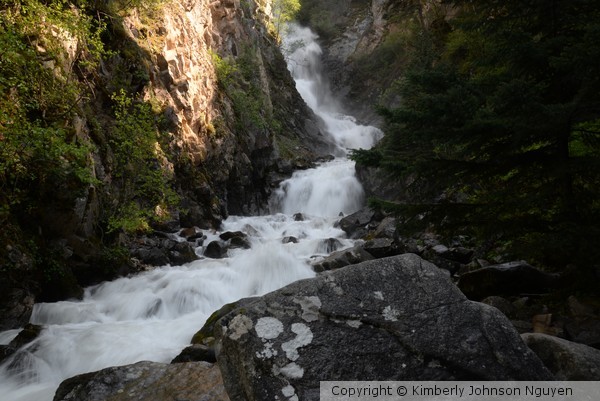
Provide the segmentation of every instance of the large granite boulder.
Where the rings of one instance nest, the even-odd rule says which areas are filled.
[[[259,298],[244,300],[216,322],[215,329],[217,358],[229,396],[233,401],[279,399],[319,400],[319,381],[331,380],[552,380],[553,376],[536,356],[523,342],[506,317],[493,307],[467,300],[442,270],[413,253],[365,262],[323,274],[315,278],[299,281]]]
[[[567,381],[572,380],[595,381],[600,380],[600,350],[590,347],[586,345],[572,342],[550,335],[539,333],[527,333],[521,335],[526,344],[532,349],[555,376],[557,380],[563,380]]]
[[[63,381],[55,394],[54,401],[129,401],[133,400],[156,401],[176,400],[197,401],[230,401],[223,386],[221,377],[218,367],[206,362],[196,362],[172,364],[173,365],[151,362],[140,362],[132,365],[106,368],[97,372],[86,373]]]

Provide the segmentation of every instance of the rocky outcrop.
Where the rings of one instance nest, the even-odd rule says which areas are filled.
[[[227,213],[240,214],[257,213],[265,204],[270,192],[271,180],[290,163],[282,160],[293,145],[295,157],[315,158],[314,151],[325,152],[325,142],[318,127],[319,123],[297,93],[275,39],[269,31],[269,1],[241,2],[237,0],[218,2],[177,0],[162,9],[163,15],[155,23],[159,28],[146,33],[145,37],[138,34],[144,25],[135,12],[124,21],[129,35],[140,44],[151,52],[150,84],[146,89],[146,97],[161,102],[172,124],[176,127],[171,144],[179,152],[185,155],[190,166],[175,166],[191,212],[185,213],[186,225],[206,225],[206,220],[223,218]],[[241,76],[219,77],[219,70],[215,71],[215,62],[222,62],[231,67],[229,72],[239,72]],[[236,91],[228,90],[224,79],[235,80]],[[185,185],[188,178],[194,178],[192,185]]]
[[[204,362],[181,363],[172,365],[150,362],[140,362],[132,365],[113,367],[94,372],[81,375],[65,380],[56,391],[54,401],[121,401],[134,399],[148,401],[180,400],[199,401],[230,401],[222,384],[222,379],[218,368],[211,364]]]
[[[183,227],[215,228],[229,214],[255,214],[265,206],[273,186],[297,167],[309,167],[317,157],[328,153],[328,145],[320,129],[320,123],[298,94],[274,35],[269,28],[269,1],[242,1],[168,0],[135,9],[129,2],[113,16],[112,2],[95,2],[87,12],[106,17],[107,31],[101,36],[111,53],[94,69],[77,70],[74,65],[87,62],[85,52],[73,51],[81,45],[68,42],[64,74],[72,80],[82,79],[80,104],[71,106],[74,115],[62,116],[60,126],[67,125],[74,142],[89,145],[88,161],[92,183],[80,187],[53,187],[45,190],[36,205],[11,217],[9,230],[0,236],[0,281],[4,282],[0,308],[8,321],[0,327],[19,327],[27,321],[34,300],[53,301],[81,294],[79,285],[89,285],[135,271],[135,262],[122,255],[122,247],[131,249],[136,260],[149,265],[180,264],[196,258],[189,246],[148,238],[125,237],[119,232],[122,226],[111,227],[110,221],[122,208],[134,211],[123,220],[148,220],[129,231],[148,227],[172,233]],[[142,173],[131,171],[129,181],[122,179],[122,167],[117,162],[118,138],[112,136],[117,125],[125,131],[136,127],[134,118],[117,122],[115,96],[122,96],[135,112],[137,106],[148,106],[146,120],[150,127],[161,131],[160,140],[148,148],[143,164],[153,173],[159,169],[166,182],[143,181]],[[169,201],[169,211],[163,205],[164,199],[144,199],[146,191],[159,193],[167,187],[179,201]],[[231,75],[219,77],[219,64],[228,66]],[[154,220],[164,220],[170,213],[169,228],[164,228]],[[246,247],[246,243],[236,239],[231,246]],[[59,265],[51,273],[44,267]]]
[[[527,333],[522,335],[522,337],[528,347],[534,351],[546,366],[555,376],[557,380],[562,380],[566,381],[571,380],[596,381],[600,379],[600,351],[585,345],[572,342],[549,335],[538,333]]]
[[[411,253],[399,256],[370,261],[323,274],[317,278],[300,281],[259,298],[248,301],[217,321],[215,328],[217,359],[231,400],[261,400],[295,396],[303,400],[317,400],[320,380],[548,380],[554,378],[536,356],[527,348],[506,318],[494,308],[467,300],[440,269]]]
[[[28,322],[32,312],[35,301],[35,293],[28,289],[20,288],[11,281],[5,279],[0,286],[0,313],[1,318],[0,321],[0,331],[23,326]]]

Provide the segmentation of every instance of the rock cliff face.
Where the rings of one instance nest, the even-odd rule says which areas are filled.
[[[309,160],[314,151],[326,152],[326,147],[318,146],[320,133],[316,119],[298,95],[275,39],[268,29],[269,17],[266,12],[271,1],[238,1],[176,0],[163,8],[163,17],[154,22],[157,27],[154,32],[146,32],[146,37],[140,34],[143,24],[134,13],[124,21],[130,35],[138,42],[153,41],[155,53],[151,55],[150,83],[145,90],[147,99],[155,98],[169,110],[169,118],[176,127],[171,145],[188,158],[192,172],[178,177],[192,210],[186,223],[200,225],[211,219],[216,220],[227,215],[255,213],[265,205],[274,181],[274,173],[282,172],[284,144],[295,147],[295,153]],[[219,77],[215,67],[215,61],[228,63],[234,69],[247,69],[241,73],[247,75],[233,85],[222,82],[228,77]],[[250,94],[255,99],[240,99],[238,91],[257,91]],[[184,183],[188,177],[196,181],[191,185]],[[256,114],[244,116],[245,112]]]
[[[404,61],[402,55],[407,51],[406,36],[410,28],[416,24],[429,25],[442,23],[447,16],[453,12],[451,6],[438,0],[345,0],[341,1],[327,0],[323,1],[311,0],[304,0],[299,20],[309,26],[319,34],[324,52],[324,63],[334,92],[345,100],[345,105],[350,113],[367,122],[376,124],[380,121],[372,105],[380,103],[387,105],[394,104],[398,99],[386,98],[385,90],[390,87],[400,74]]]
[[[33,301],[52,301],[81,295],[81,287],[125,273],[131,268],[127,255],[114,246],[136,246],[136,235],[124,235],[110,226],[111,213],[131,205],[142,205],[145,215],[168,216],[166,222],[151,228],[171,232],[182,226],[215,227],[229,214],[253,214],[265,207],[272,188],[295,168],[309,166],[316,157],[327,153],[329,146],[320,128],[320,122],[299,96],[278,45],[269,14],[271,0],[170,0],[136,3],[140,8],[123,9],[120,1],[97,3],[97,7],[106,7],[93,15],[110,15],[101,41],[112,52],[94,69],[81,68],[81,64],[89,55],[81,49],[83,43],[65,33],[64,54],[55,61],[44,62],[58,74],[81,82],[82,94],[64,125],[74,134],[74,140],[89,147],[87,158],[92,183],[37,188],[30,201],[33,207],[23,208],[8,216],[8,227],[0,237],[1,312],[6,321],[0,328],[18,327],[27,322]],[[181,199],[166,206],[146,195],[163,191],[163,187]],[[36,51],[43,51],[44,38],[42,29],[39,35]],[[64,14],[85,12],[72,8]],[[39,53],[40,63],[49,56]],[[138,157],[139,164],[126,161]],[[159,137],[147,131],[160,131]]]

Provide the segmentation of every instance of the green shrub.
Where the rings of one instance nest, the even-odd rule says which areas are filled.
[[[57,187],[81,190],[91,183],[96,183],[87,156],[94,146],[79,139],[70,123],[74,115],[78,113],[80,101],[86,96],[83,86],[69,69],[73,68],[82,73],[90,69],[103,53],[103,47],[98,38],[100,27],[89,18],[71,9],[61,2],[56,1],[40,2],[33,0],[23,0],[14,2],[0,1],[0,108],[0,219],[4,219],[13,207],[18,206],[22,210],[30,209],[43,195],[44,191],[54,191]],[[74,60],[67,53],[64,43],[69,40],[77,40],[77,53]],[[79,194],[74,190],[73,198]]]
[[[114,157],[113,176],[119,181],[119,187],[121,191],[118,201],[119,206],[109,218],[108,223],[109,231],[122,230],[129,232],[148,231],[152,220],[161,220],[168,217],[167,210],[177,204],[179,199],[176,193],[171,186],[172,178],[163,167],[163,162],[160,157],[160,147],[159,143],[161,134],[157,128],[157,122],[150,103],[146,102],[137,102],[122,90],[112,95],[114,104],[115,124],[110,133],[109,141]]]

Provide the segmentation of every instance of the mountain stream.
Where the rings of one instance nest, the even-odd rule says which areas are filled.
[[[190,343],[190,339],[202,326],[210,314],[225,304],[246,297],[264,294],[297,280],[315,276],[309,263],[331,251],[329,238],[336,238],[338,249],[352,246],[352,241],[345,238],[344,232],[333,225],[340,213],[349,214],[359,209],[364,202],[362,188],[354,174],[354,164],[345,157],[349,148],[370,148],[382,134],[377,128],[357,124],[353,118],[342,113],[328,90],[320,73],[321,50],[316,41],[317,37],[309,29],[291,25],[284,40],[284,48],[288,49],[288,67],[304,100],[324,122],[337,147],[335,159],[308,170],[299,171],[283,182],[273,195],[270,215],[248,217],[232,216],[223,222],[220,232],[241,231],[248,235],[251,249],[229,249],[227,257],[222,259],[201,258],[184,266],[165,266],[130,277],[116,279],[86,289],[83,300],[35,304],[31,322],[45,327],[38,337],[7,359],[0,367],[0,401],[51,401],[58,385],[66,378],[112,366],[130,364],[143,360],[168,362]],[[18,334],[19,329],[0,333],[0,344],[7,344]],[[204,245],[218,239],[219,232],[208,232]],[[282,237],[297,237],[298,242],[282,243]],[[298,221],[294,215],[301,212],[305,219]],[[196,252],[201,256],[204,250],[200,245]]]

